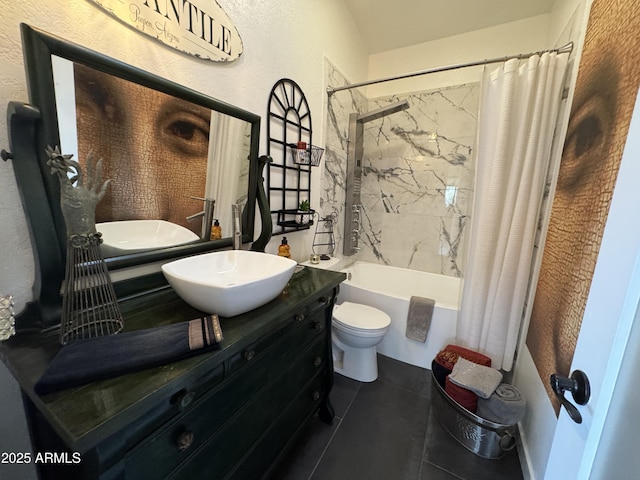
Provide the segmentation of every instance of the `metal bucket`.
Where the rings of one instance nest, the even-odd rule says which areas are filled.
[[[516,425],[509,425],[497,423],[484,419],[467,410],[456,402],[445,392],[432,373],[432,406],[435,416],[449,434],[467,449],[480,457],[491,459],[497,459],[501,458],[516,446]]]

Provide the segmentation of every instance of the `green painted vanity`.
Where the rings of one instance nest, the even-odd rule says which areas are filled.
[[[323,422],[332,422],[333,412],[329,397],[333,379],[330,330],[332,310],[344,273],[304,268],[294,274],[288,285],[278,298],[260,308],[232,318],[221,318],[224,339],[219,349],[166,365],[84,385],[41,397],[34,393],[33,386],[59,348],[57,333],[23,332],[0,345],[2,359],[18,381],[22,390],[36,457],[38,452],[69,452],[55,463],[38,465],[43,478],[160,479],[238,478],[249,479],[268,477],[272,467],[293,443],[300,428],[317,414]],[[127,331],[186,321],[203,315],[182,301],[169,287],[124,300],[120,304]]]

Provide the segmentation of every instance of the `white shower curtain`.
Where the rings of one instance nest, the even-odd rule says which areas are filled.
[[[527,289],[537,223],[567,63],[569,54],[546,53],[540,56],[536,55],[523,62],[516,59],[508,61],[496,70],[483,74],[479,121],[473,215],[457,334],[459,343],[492,357],[492,367],[510,371],[513,362]]]
[[[247,122],[225,114],[212,112],[211,119],[207,173],[206,178],[205,197],[215,199],[214,217],[219,220],[222,230],[223,238],[231,236],[233,231],[232,210],[232,204],[246,204],[246,196],[250,163],[248,157],[251,125]]]

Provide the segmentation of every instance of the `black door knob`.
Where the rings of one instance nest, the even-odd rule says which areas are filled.
[[[569,378],[558,374],[552,374],[550,378],[551,387],[563,406],[564,406],[572,420],[579,424],[582,423],[582,418],[577,408],[568,400],[564,396],[565,391],[571,392],[574,401],[580,405],[586,405],[590,398],[590,384],[587,375],[579,370],[575,370]]]

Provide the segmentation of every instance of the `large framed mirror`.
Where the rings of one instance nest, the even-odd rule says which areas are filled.
[[[83,165],[89,155],[102,159],[103,179],[111,179],[107,193],[96,209],[97,228],[105,240],[103,251],[110,271],[153,264],[181,256],[230,247],[232,243],[232,204],[242,204],[242,243],[253,242],[256,198],[261,179],[258,163],[260,124],[259,116],[22,23],[21,28],[31,112],[17,114],[21,118],[35,117],[32,159],[16,155],[16,145],[12,145],[16,175],[30,225],[37,259],[35,299],[45,311],[44,326],[56,321],[60,286],[64,275],[64,257],[66,249],[66,229],[59,203],[60,187],[56,176],[50,174],[47,163],[46,146],[59,146],[62,153],[71,154]],[[213,215],[222,232],[221,238],[210,237],[204,214],[206,200],[214,200]],[[17,128],[25,135],[23,129],[10,124],[14,144]]]

